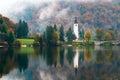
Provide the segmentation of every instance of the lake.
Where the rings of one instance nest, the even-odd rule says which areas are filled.
[[[120,47],[116,46],[110,47],[102,47],[98,46],[92,47],[70,47],[64,46],[62,47],[41,47],[33,48],[29,47],[25,48],[0,48],[0,80],[120,80]]]

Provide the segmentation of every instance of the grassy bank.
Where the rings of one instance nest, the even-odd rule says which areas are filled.
[[[32,45],[34,40],[35,39],[16,39],[20,41],[22,45]]]

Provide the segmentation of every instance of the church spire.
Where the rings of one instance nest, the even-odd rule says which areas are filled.
[[[74,22],[74,23],[78,23],[77,18],[76,16]]]

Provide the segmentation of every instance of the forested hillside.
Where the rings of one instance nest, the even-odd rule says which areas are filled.
[[[23,13],[21,10],[20,14],[18,13],[14,13],[14,11],[11,15],[11,17],[12,15],[14,20],[18,20],[22,18],[22,19],[27,21],[29,26],[30,32],[32,34],[36,33],[37,32],[44,32],[46,26],[48,25],[52,25],[57,24],[58,28],[62,23],[65,28],[65,30],[68,30],[68,28],[73,26],[74,18],[75,17],[79,18],[78,19],[79,25],[84,28],[94,29],[94,28],[98,27],[102,27],[106,29],[111,28],[113,28],[119,30],[120,26],[119,27],[120,21],[120,7],[119,3],[115,2],[79,2],[61,1],[58,1],[54,2],[46,3],[36,4],[38,5],[28,4],[30,5],[25,7]]]
[[[93,31],[95,31],[96,26],[97,27],[101,27],[105,29],[105,30],[110,29],[112,29],[116,31],[116,33],[119,33],[120,27],[120,7],[119,0],[108,0],[108,2],[106,1],[100,0],[96,0],[96,2],[80,2],[76,0],[77,1],[57,1],[42,3],[32,4],[26,5],[27,4],[23,3],[20,9],[21,11],[19,11],[18,9],[17,12],[14,12],[14,8],[13,7],[13,12],[11,12],[9,18],[15,21],[16,21],[17,24],[20,19],[27,21],[28,22],[29,30],[29,34],[43,33],[45,30],[47,25],[52,25],[56,24],[58,28],[59,27],[61,26],[61,23],[65,29],[65,31],[69,29],[69,27],[73,27],[74,21],[74,17],[77,17],[79,25],[80,28],[89,29]],[[21,10],[21,9],[23,6],[23,9]],[[114,2],[111,2],[112,1]],[[25,5],[25,8],[24,6]]]

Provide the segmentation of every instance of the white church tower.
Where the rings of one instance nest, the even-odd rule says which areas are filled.
[[[75,41],[78,41],[79,39],[79,33],[78,29],[79,31],[78,26],[77,17],[75,17],[73,29],[74,33],[76,37]]]

